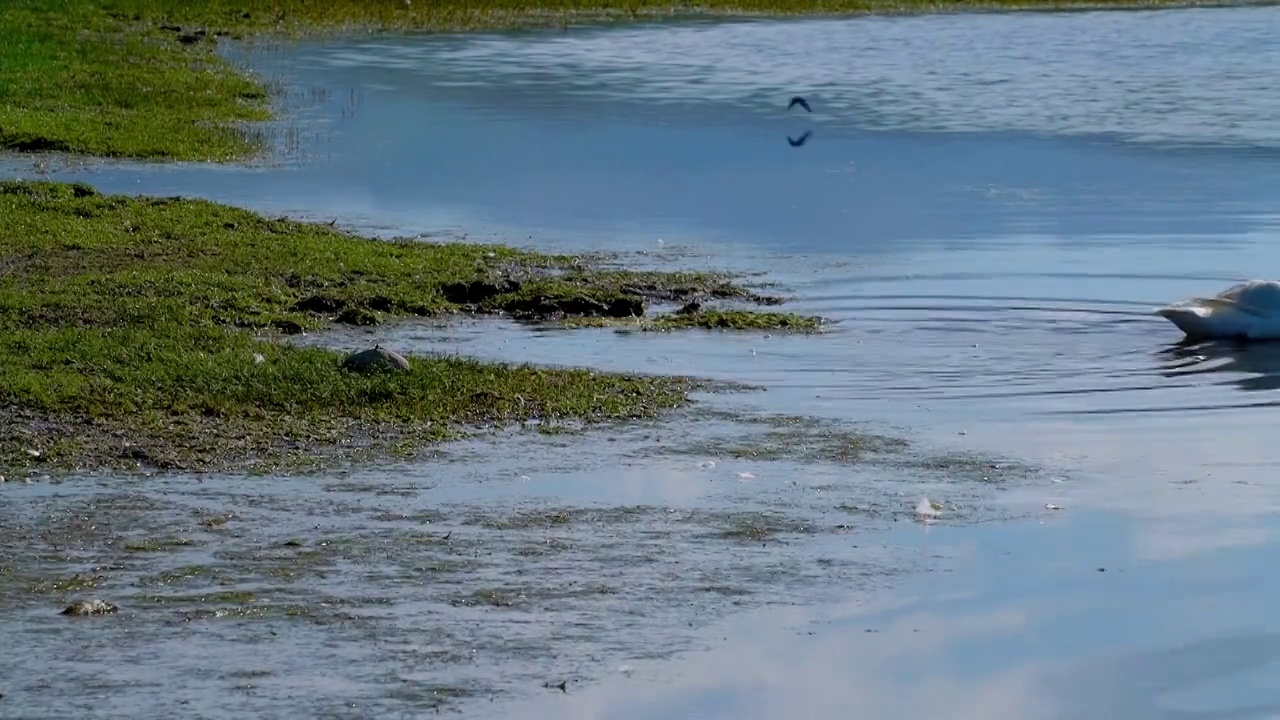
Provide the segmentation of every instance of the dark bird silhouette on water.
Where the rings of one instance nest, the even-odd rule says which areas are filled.
[[[799,96],[792,97],[788,106],[788,111],[798,104],[808,112],[813,112],[805,99]]]
[[[792,147],[798,147],[804,145],[811,135],[811,131],[806,131],[798,138],[794,139],[789,136],[786,138]]]

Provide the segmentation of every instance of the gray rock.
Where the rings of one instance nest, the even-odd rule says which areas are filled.
[[[89,616],[110,614],[118,612],[118,607],[112,604],[96,598],[92,598],[74,603],[62,611],[62,614],[76,616]]]
[[[343,369],[356,372],[370,372],[383,370],[396,371],[404,371],[409,369],[410,365],[408,359],[396,352],[376,346],[374,348],[354,353],[346,357],[342,364]]]

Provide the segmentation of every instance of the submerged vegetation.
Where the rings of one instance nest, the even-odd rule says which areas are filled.
[[[925,452],[906,438],[882,434],[856,424],[848,424],[817,417],[778,415],[748,415],[703,408],[692,413],[703,423],[726,423],[731,432],[723,434],[709,430],[683,443],[672,443],[647,453],[664,455],[709,457],[727,461],[774,462],[874,466],[884,472],[904,472],[914,476],[924,473],[927,477],[974,483],[1003,485],[1042,475],[1043,469],[1010,459],[965,451]]]
[[[261,81],[237,70],[213,52],[220,38],[375,30],[474,30],[659,19],[687,15],[720,16],[914,12],[985,9],[1176,6],[1206,4],[1192,0],[709,0],[688,3],[668,0],[432,0],[414,3],[392,0],[7,0],[0,7],[0,150],[53,151],[117,157],[219,161],[243,158],[262,149],[261,135],[246,130],[244,124],[271,116],[268,89]]]
[[[339,353],[279,342],[285,336],[340,323],[373,324],[388,316],[432,316],[466,311],[500,313],[532,318],[643,315],[650,299],[731,298],[771,302],[716,274],[641,272],[592,267],[580,258],[476,244],[370,240],[324,225],[267,218],[249,211],[200,200],[102,195],[84,185],[42,182],[2,182],[0,186],[0,401],[0,469],[31,466],[205,468],[241,461],[261,463],[298,456],[314,463],[325,445],[343,453],[444,438],[466,424],[504,424],[529,420],[649,417],[683,403],[694,381],[482,363],[460,358],[414,357],[408,371],[365,374],[344,371]]]
[[[576,317],[565,320],[564,324],[571,327],[598,327],[633,328],[645,331],[666,331],[684,329],[728,330],[774,330],[788,332],[815,333],[822,329],[822,319],[815,316],[803,316],[791,313],[767,312],[734,309],[708,310],[697,309],[658,314],[651,317],[629,317],[623,318],[601,317]]]

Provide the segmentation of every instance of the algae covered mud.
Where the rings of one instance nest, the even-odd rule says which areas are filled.
[[[857,432],[788,418],[764,418],[748,425],[712,414],[665,423],[588,431],[583,438],[529,434],[448,445],[435,461],[373,465],[300,477],[229,477],[168,474],[140,480],[100,477],[5,487],[5,510],[0,519],[0,596],[9,651],[0,661],[6,695],[0,716],[208,717],[417,717],[434,711],[490,718],[494,703],[581,689],[643,662],[703,646],[700,630],[721,615],[763,605],[808,603],[858,590],[890,587],[902,574],[931,568],[933,557],[876,540],[875,531],[910,519],[917,492],[944,497],[942,523],[966,523],[1026,513],[990,504],[988,488],[1044,481],[1031,468],[962,455],[931,455]],[[99,597],[117,609],[98,618],[59,615],[64,606]],[[765,451],[762,459],[676,439],[708,437]]]
[[[360,375],[347,370],[333,352],[269,341],[334,324],[373,327],[389,316],[441,317],[461,312],[500,313],[530,320],[591,318],[654,327],[817,328],[817,320],[772,312],[701,309],[701,301],[781,302],[714,274],[641,272],[587,266],[582,257],[546,255],[478,244],[369,241],[327,227],[277,220],[208,202],[99,195],[86,185],[0,183],[0,210],[7,221],[0,235],[0,262],[6,267],[1,321],[5,423],[0,435],[0,471],[144,467],[165,470],[204,470],[286,462],[317,464],[327,455],[414,450],[416,445],[448,437],[464,426],[647,417],[685,403],[686,392],[706,385],[690,380],[482,364],[458,358],[418,358],[403,372]],[[650,299],[689,304],[675,312],[644,319]]]

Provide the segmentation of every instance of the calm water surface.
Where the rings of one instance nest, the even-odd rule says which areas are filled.
[[[621,685],[551,703],[548,717],[781,717],[807,702],[815,714],[850,708],[870,717],[917,717],[942,702],[964,717],[1267,717],[1263,714],[1195,714],[1194,704],[1228,696],[1258,706],[1280,702],[1255,676],[1224,676],[1161,716],[1152,698],[1235,663],[1259,668],[1274,658],[1276,625],[1262,609],[1278,598],[1264,571],[1276,529],[1280,352],[1273,348],[1176,347],[1178,332],[1150,312],[1158,304],[1280,270],[1280,7],[1119,13],[1021,14],[693,24],[460,37],[382,37],[235,52],[241,59],[295,89],[292,114],[276,136],[293,154],[254,169],[94,165],[55,171],[115,191],[190,194],[387,233],[466,232],[468,237],[564,249],[620,251],[639,264],[761,270],[796,298],[790,309],[829,317],[832,331],[818,338],[683,334],[655,337],[613,332],[532,332],[499,323],[458,323],[444,330],[399,324],[343,341],[352,346],[377,339],[411,350],[458,351],[486,357],[694,374],[761,383],[769,390],[745,401],[764,409],[893,424],[952,448],[993,450],[1073,470],[1077,479],[1020,501],[1060,503],[1081,519],[1004,529],[933,530],[938,543],[959,553],[957,580],[921,580],[947,589],[875,621],[884,632],[865,634],[861,615],[794,639],[737,627],[729,649],[693,655],[659,687]],[[1127,671],[1111,693],[1080,691],[1111,671],[1089,660],[1113,651]],[[815,112],[785,111],[796,93],[807,96]],[[1129,572],[1097,574],[1092,565],[1119,561]],[[1006,546],[1021,548],[1013,560],[995,561]],[[812,131],[800,148],[786,140]]]
[[[839,605],[761,611],[737,618],[705,635],[706,649],[673,663],[644,665],[579,693],[503,708],[505,716],[528,718],[711,718],[856,717],[1059,720],[1150,718],[1188,720],[1280,718],[1280,694],[1274,681],[1280,668],[1280,642],[1271,607],[1279,586],[1267,578],[1273,552],[1244,547],[1218,551],[1187,561],[1142,561],[1132,554],[1131,522],[1113,515],[1083,512],[1060,522],[983,526],[940,537],[917,528],[895,534],[897,542],[921,555],[947,556],[956,573],[927,575],[890,594],[870,594]]]

